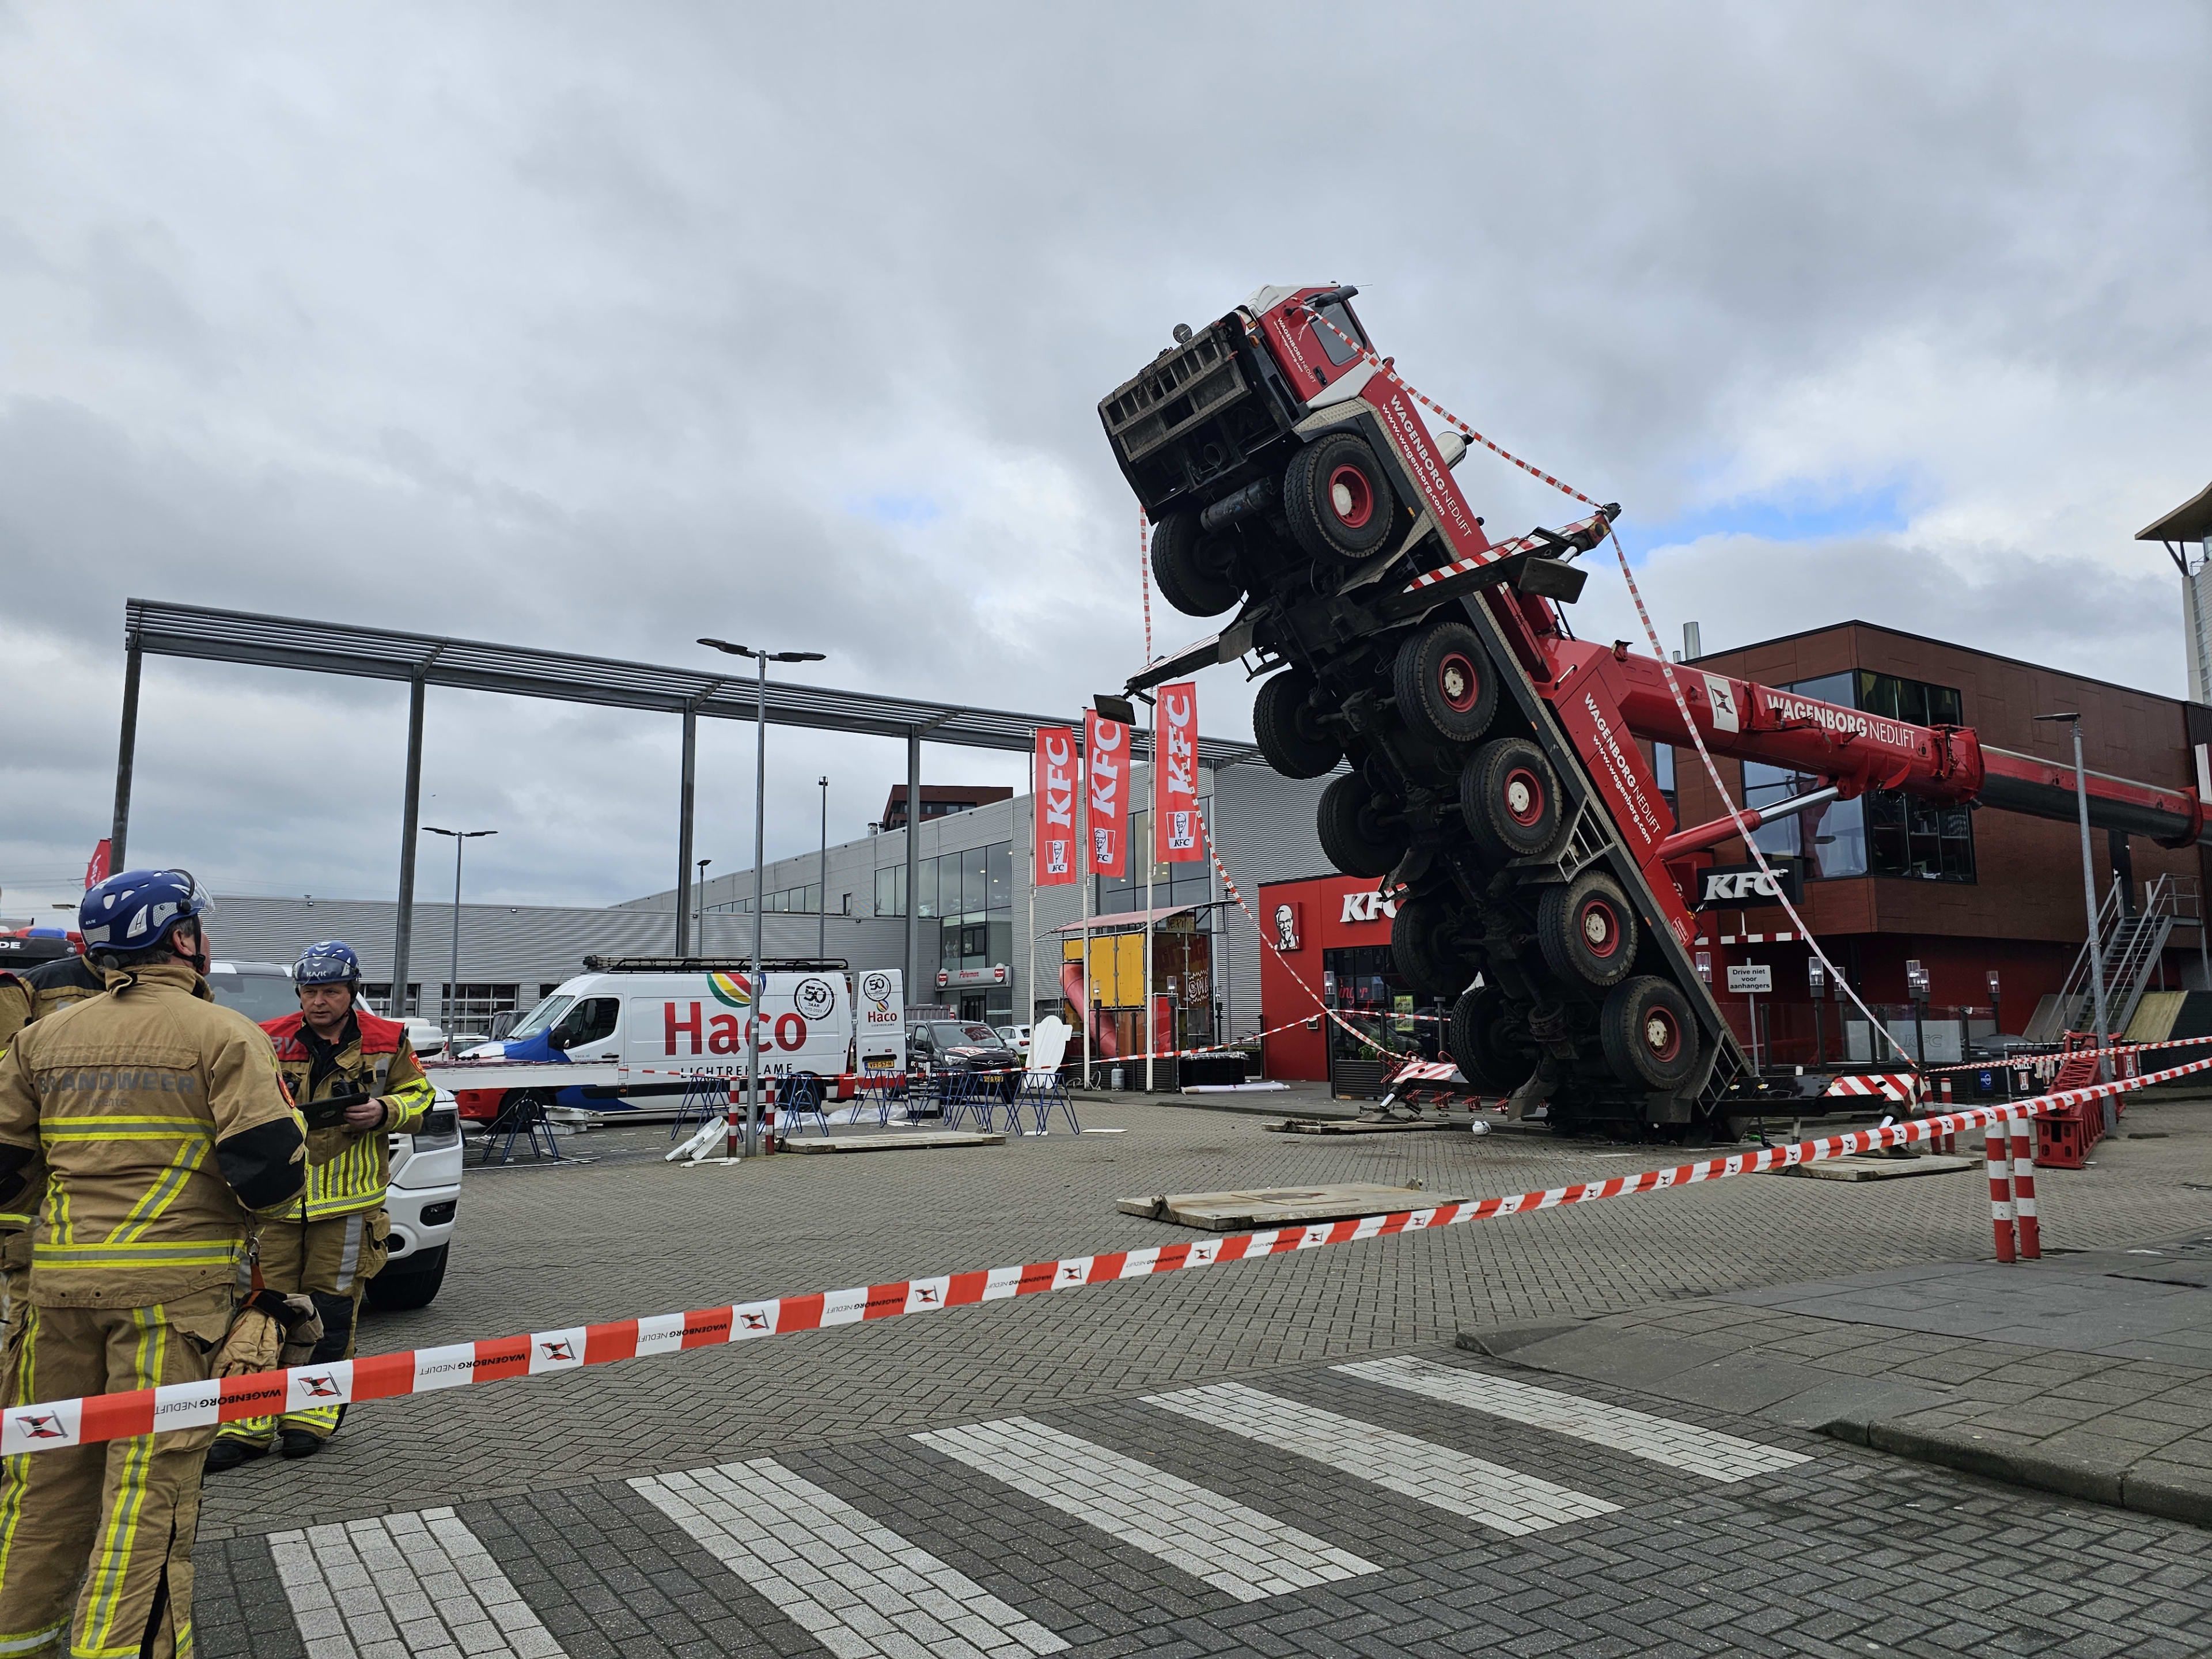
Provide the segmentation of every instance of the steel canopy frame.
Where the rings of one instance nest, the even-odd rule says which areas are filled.
[[[325,622],[132,598],[125,604],[125,681],[112,834],[112,868],[125,867],[141,661],[145,653],[408,683],[410,691],[403,849],[394,967],[394,1017],[404,1012],[409,964],[424,687],[434,685],[679,715],[684,726],[675,933],[677,954],[688,955],[696,720],[702,716],[878,735],[908,741],[909,801],[908,865],[916,863],[921,742],[1028,753],[1036,726],[1066,724],[1064,718],[791,684],[769,683],[757,696],[752,682],[714,672],[346,623]],[[1218,769],[1255,758],[1254,744],[1200,738],[1200,763]],[[917,985],[915,884],[909,874],[907,906],[907,969],[910,991]]]

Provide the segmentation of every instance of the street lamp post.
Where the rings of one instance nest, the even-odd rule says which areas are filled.
[[[829,780],[825,775],[817,780],[821,793],[821,830],[820,858],[817,881],[817,905],[818,921],[817,959],[826,959],[827,851],[827,789]]]
[[[696,642],[730,654],[756,660],[757,665],[756,711],[757,730],[754,949],[752,954],[752,1021],[747,1045],[747,1115],[744,1155],[750,1157],[757,1153],[760,1116],[759,1066],[761,1022],[766,988],[764,964],[764,763],[766,666],[770,660],[787,663],[824,660],[824,653],[805,652],[772,653],[717,639],[701,637]]]
[[[453,1055],[459,1000],[458,963],[462,884],[462,856],[465,840],[496,835],[496,830],[463,831],[424,825],[423,831],[447,836],[455,840],[456,864],[449,973],[445,1001],[445,1052],[449,1058]],[[403,985],[395,988],[394,999],[404,1018],[406,988]]]
[[[713,863],[712,858],[702,858],[696,860],[696,879],[695,883],[697,906],[692,934],[694,948],[697,954],[703,957],[710,953],[706,952],[703,936],[704,893],[705,870]]]
[[[2098,903],[2079,712],[2072,711],[2033,716],[2037,722],[2065,723],[2071,728],[2087,921],[2087,948],[2091,963],[2100,1082],[2111,1080],[2111,1061],[2106,1051],[2110,1035],[2106,987],[2102,971]]]

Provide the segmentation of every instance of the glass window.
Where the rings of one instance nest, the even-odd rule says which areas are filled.
[[[1767,808],[1818,786],[1816,781],[1802,774],[1761,763],[1748,761],[1743,763],[1742,802],[1747,807]],[[1763,826],[1753,832],[1753,841],[1768,855],[1796,856],[1801,853],[1801,828],[1798,817],[1795,816]]]
[[[1013,925],[1011,920],[993,920],[987,924],[988,940],[985,954],[986,965],[1011,963],[1013,958]]]
[[[1340,367],[1352,361],[1358,354],[1357,348],[1340,337],[1336,331],[1355,341],[1361,340],[1360,331],[1342,302],[1337,301],[1321,307],[1318,314],[1334,328],[1316,325],[1314,331],[1323,350],[1333,364]]]
[[[980,915],[988,908],[988,848],[976,848],[965,850],[955,855],[960,867],[962,885],[960,911],[963,915]]]
[[[916,897],[916,912],[919,916],[932,917],[939,915],[938,860],[933,858],[920,859],[917,866],[918,888]]]
[[[876,869],[874,875],[874,914],[879,916],[903,915],[905,911],[905,870],[902,864]]]
[[[1844,672],[1796,683],[1782,688],[1796,695],[1845,708],[1856,707],[1854,672]]]
[[[800,908],[809,914],[819,913],[822,908],[823,890],[818,884],[810,885],[801,890]]]
[[[1014,885],[1011,842],[994,843],[987,849],[986,909],[1006,910],[1011,908]]]
[[[567,995],[555,995],[547,998],[528,1014],[509,1034],[510,1040],[532,1037],[544,1032],[562,1017],[574,999]]]
[[[1652,748],[1652,766],[1659,792],[1671,812],[1678,813],[1674,748],[1670,744],[1653,744]]]
[[[204,976],[210,994],[217,1003],[244,1013],[257,1024],[299,1012],[300,1004],[295,987],[287,973],[242,971],[234,967],[212,970]],[[383,988],[387,999],[390,988],[388,985]]]

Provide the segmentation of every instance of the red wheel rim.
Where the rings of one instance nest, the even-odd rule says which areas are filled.
[[[1516,767],[1509,771],[1503,781],[1502,798],[1506,812],[1514,823],[1525,828],[1533,826],[1540,822],[1546,812],[1547,802],[1542,781],[1533,770],[1525,767]]]
[[[1455,712],[1465,713],[1473,708],[1479,700],[1481,684],[1474,664],[1463,653],[1451,652],[1443,658],[1437,669],[1437,687],[1447,705]]]
[[[1375,501],[1372,486],[1361,468],[1348,464],[1337,466],[1328,478],[1328,495],[1333,512],[1346,528],[1356,530],[1364,526],[1374,512]]]
[[[1583,906],[1577,919],[1582,939],[1591,955],[1601,959],[1610,958],[1620,951],[1621,941],[1621,931],[1618,917],[1610,903],[1603,899],[1591,899]]]
[[[1647,1010],[1643,1018],[1644,1040],[1651,1056],[1661,1062],[1671,1062],[1680,1052],[1682,1042],[1680,1027],[1670,1010],[1656,1006]]]

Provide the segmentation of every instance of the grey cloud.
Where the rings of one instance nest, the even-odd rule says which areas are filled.
[[[41,732],[5,763],[53,804],[0,858],[69,868],[106,817],[121,599],[132,592],[681,662],[701,631],[827,646],[823,680],[1051,711],[1120,679],[1139,653],[1134,511],[1096,427],[1095,401],[1166,340],[1267,281],[1358,280],[1370,325],[1416,384],[1528,458],[1651,523],[1761,492],[1903,490],[1908,528],[1837,547],[1728,541],[1653,556],[1662,609],[1747,638],[1861,614],[2164,684],[2179,677],[2165,562],[2127,533],[2203,483],[2207,154],[2206,21],[2194,7],[1514,8],[1453,1],[1349,17],[1340,7],[836,9],[582,6],[17,9],[0,33],[0,185],[20,234],[0,251],[0,548],[9,570],[6,638],[62,653],[66,670],[0,660],[0,694]],[[236,884],[308,879],[319,860],[381,892],[395,854],[397,754],[388,690],[192,667],[161,677],[178,773],[149,772],[143,811]],[[597,713],[457,702],[435,720],[441,790],[521,830],[483,868],[521,896],[609,898],[666,884],[674,737]],[[811,777],[835,767],[842,833],[877,811],[896,750],[774,734],[777,850],[811,844]],[[1494,528],[1575,517],[1558,494],[1482,456],[1462,472]],[[359,808],[327,809],[289,784],[290,755],[319,742],[358,771]],[[716,823],[749,823],[747,745],[717,731]],[[1208,726],[1234,731],[1249,693],[1225,672],[1204,682]],[[851,508],[878,497],[927,498],[938,515],[892,523]],[[930,752],[935,776],[1005,769],[997,757]],[[1601,573],[1577,625],[1622,602]],[[1164,647],[1206,626],[1159,614]]]

